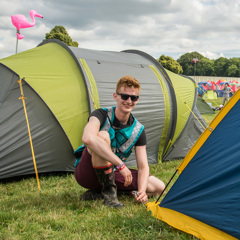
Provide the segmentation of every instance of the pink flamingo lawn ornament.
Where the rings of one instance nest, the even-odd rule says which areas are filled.
[[[32,22],[30,23],[25,16],[20,14],[16,15],[11,15],[11,19],[14,26],[16,27],[17,31],[16,36],[17,34],[17,41],[24,38],[24,36],[20,34],[20,29],[23,28],[29,28],[34,26],[35,24],[35,17],[43,18],[43,16],[39,14],[34,10],[30,10],[30,12],[29,13],[32,20]],[[16,54],[17,52],[17,46],[16,48]]]

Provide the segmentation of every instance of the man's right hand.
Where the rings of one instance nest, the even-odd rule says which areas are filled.
[[[132,174],[130,170],[126,167],[125,168],[119,171],[124,178],[125,180],[124,186],[127,187],[132,183]]]

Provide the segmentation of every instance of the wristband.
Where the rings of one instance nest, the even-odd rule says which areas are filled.
[[[126,166],[124,162],[121,163],[121,164],[116,167],[119,171],[123,170]]]

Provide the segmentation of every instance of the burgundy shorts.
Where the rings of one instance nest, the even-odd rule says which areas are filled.
[[[86,148],[85,148],[82,154],[81,160],[75,169],[75,177],[78,183],[83,187],[88,189],[97,190],[101,190],[102,188],[99,182],[94,169],[92,165],[91,156],[88,152]],[[115,182],[117,186],[117,190],[123,191],[127,191],[127,190],[131,191],[138,190],[138,186],[137,182],[138,176],[138,171],[134,169],[129,169],[131,170],[133,179],[132,184],[127,187],[124,187],[124,182],[125,182],[123,177],[117,169],[115,172]]]

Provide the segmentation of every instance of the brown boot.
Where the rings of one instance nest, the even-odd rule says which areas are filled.
[[[101,192],[104,197],[104,205],[111,207],[118,208],[120,208],[124,206],[123,204],[118,201],[117,194],[117,187],[115,183],[115,176],[113,170],[113,165],[110,165],[112,166],[101,168],[94,168],[99,181],[102,186],[103,187]]]

